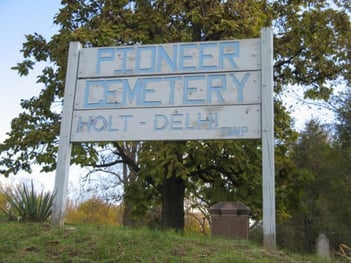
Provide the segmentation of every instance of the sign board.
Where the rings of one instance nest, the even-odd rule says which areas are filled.
[[[273,46],[272,29],[266,28],[261,30],[261,38],[253,39],[200,42],[89,48],[82,48],[78,42],[71,43],[69,54],[65,88],[64,107],[61,128],[55,189],[58,193],[54,203],[53,214],[53,222],[63,224],[64,207],[66,195],[68,170],[72,142],[83,142],[151,140],[191,140],[214,139],[262,139],[263,163],[263,208],[265,244],[269,247],[275,247],[275,219],[273,121]]]
[[[204,106],[200,107],[154,108],[137,108],[118,110],[114,109],[100,110],[92,110],[79,112],[75,111],[73,118],[73,128],[71,137],[71,141],[124,141],[141,140],[183,140],[212,139],[241,138],[255,138],[260,137],[260,107],[257,105],[242,105],[238,106],[229,105],[216,107]],[[140,130],[144,132],[140,136]]]
[[[147,45],[123,46],[95,48],[84,48],[80,50],[78,78],[107,78],[115,76],[167,75],[179,74],[212,72],[239,71],[245,71],[260,70],[261,66],[260,47],[260,39],[246,39],[244,40],[212,41],[200,42]]]
[[[71,135],[71,142],[98,141],[167,140],[261,138],[260,122],[261,110],[260,39],[255,39],[208,42],[186,43],[95,48],[80,49],[73,115],[73,124]]]

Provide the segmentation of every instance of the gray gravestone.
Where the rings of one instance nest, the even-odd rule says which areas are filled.
[[[330,258],[330,248],[329,241],[325,234],[319,234],[319,235],[316,241],[317,253],[318,256],[321,257],[328,259]]]

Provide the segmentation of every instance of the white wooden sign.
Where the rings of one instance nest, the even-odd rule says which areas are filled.
[[[77,83],[74,110],[107,109],[141,108],[150,107],[156,108],[161,107],[195,106],[204,105],[236,105],[255,104],[259,105],[261,102],[261,78],[260,71],[247,71],[245,72],[237,72],[214,74],[193,74],[183,75],[131,77],[87,79],[78,79]]]
[[[169,107],[160,109],[150,108],[138,108],[118,110],[112,109],[102,111],[98,110],[94,110],[79,112],[75,112],[73,118],[73,126],[71,138],[71,142],[94,141],[115,141],[140,140],[140,131],[143,131],[142,140],[182,140],[186,138],[190,140],[210,139],[241,138],[247,139],[260,138],[260,105],[227,105],[213,107],[209,106],[195,107],[181,107],[173,108]]]
[[[107,77],[126,75],[128,76],[135,75],[139,76],[152,74],[159,75],[183,74],[201,72],[211,72],[238,71],[243,71],[260,70],[261,66],[260,47],[260,39],[247,39],[243,40],[213,41],[202,42],[180,43],[149,45],[124,46],[97,48],[85,48],[80,51],[78,78]]]
[[[262,139],[263,167],[263,227],[265,248],[275,248],[275,206],[274,181],[273,107],[273,46],[272,29],[263,28],[260,39],[231,40],[223,41],[127,46],[92,48],[82,48],[78,42],[71,43],[69,54],[65,89],[64,106],[60,134],[60,140],[55,188],[57,192],[53,209],[52,221],[57,224],[63,224],[69,163],[72,142],[104,141],[157,140],[237,139]]]
[[[79,51],[78,74],[76,87],[71,140],[75,142],[92,141],[148,140],[168,140],[261,138],[260,120],[261,112],[261,78],[260,39],[255,39],[223,41],[113,47],[95,48],[84,48]],[[216,119],[216,125],[205,125],[200,120],[205,118]],[[161,123],[162,116],[165,128],[159,128],[156,123]],[[246,132],[228,132],[240,129]],[[176,122],[183,123],[178,125],[172,125]],[[144,133],[138,133],[141,127]],[[100,125],[104,128],[95,128]]]

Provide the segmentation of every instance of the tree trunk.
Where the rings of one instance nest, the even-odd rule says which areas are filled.
[[[124,207],[122,221],[123,226],[127,226],[132,227],[137,225],[137,221],[133,218],[133,201],[129,199],[131,198],[126,198],[126,192],[125,194],[123,199]],[[125,163],[123,163],[123,174],[124,188],[127,192],[128,184],[135,181],[137,176],[136,175],[136,171],[132,168],[134,167],[130,167]],[[136,164],[136,144],[131,147],[124,147],[130,150],[126,150],[126,155],[129,159],[130,160],[135,162]]]
[[[122,221],[123,226],[133,227],[136,226],[136,220],[134,220],[132,216],[133,208],[132,203],[130,201],[126,200],[124,204],[123,216]]]
[[[174,229],[178,231],[184,231],[184,202],[185,184],[183,179],[174,175],[170,178],[165,179],[161,187],[162,195],[162,227],[167,228]]]

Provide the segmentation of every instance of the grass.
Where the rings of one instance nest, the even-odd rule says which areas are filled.
[[[245,241],[232,240],[192,234],[183,234],[145,229],[131,229],[113,226],[85,225],[66,225],[62,228],[53,226],[49,224],[6,222],[0,219],[0,263],[49,262],[72,263],[82,263],[103,262],[107,263],[156,262],[184,262],[235,262],[246,263],[250,262],[261,263],[270,263],[279,262],[283,263],[310,262],[322,262],[316,257],[311,257],[295,255],[288,255],[280,251],[272,252],[267,252],[263,248]]]

